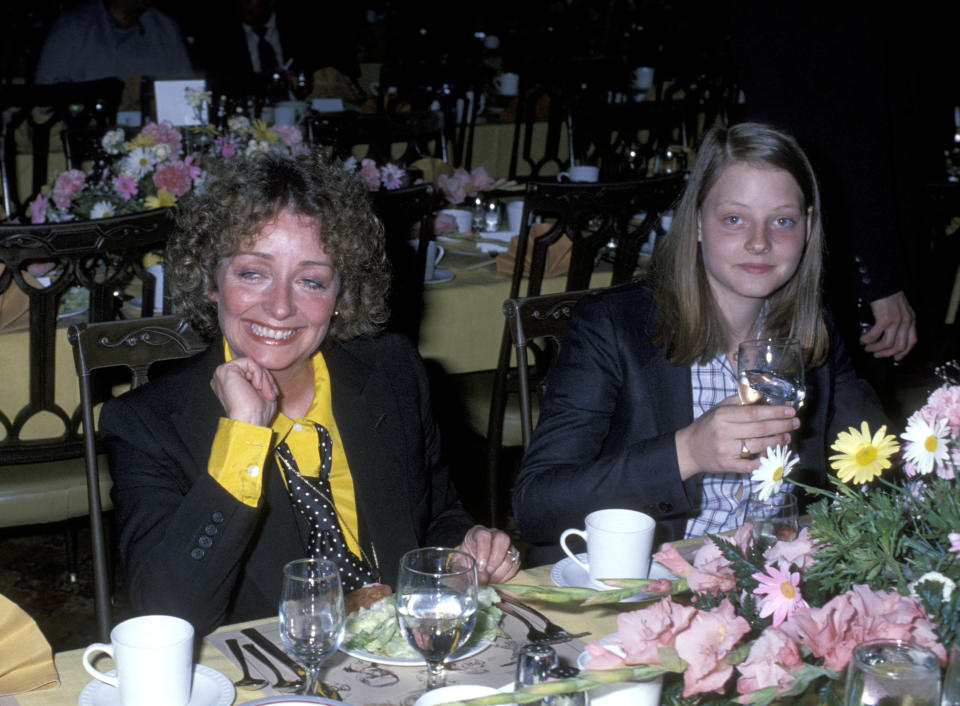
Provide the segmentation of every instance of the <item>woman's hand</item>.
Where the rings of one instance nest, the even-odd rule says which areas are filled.
[[[515,575],[519,568],[519,552],[511,543],[509,535],[502,531],[475,524],[466,534],[461,546],[461,550],[473,556],[476,561],[478,580],[481,585],[492,583],[502,583]]]
[[[220,365],[215,371],[211,383],[211,387],[222,405],[228,418],[260,426],[270,426],[277,411],[279,392],[276,382],[270,372],[249,358],[242,357]]]
[[[763,453],[767,447],[790,443],[790,432],[801,426],[795,410],[791,406],[740,405],[737,396],[730,396],[706,412],[690,425],[678,431],[675,436],[680,473],[684,480],[697,473],[710,471],[723,472],[750,473],[758,466],[756,458],[742,458],[741,451],[745,445],[751,456]]]

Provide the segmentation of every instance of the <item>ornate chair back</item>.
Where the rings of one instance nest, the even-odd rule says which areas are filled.
[[[109,397],[112,389],[93,385],[95,373],[108,369],[125,368],[132,388],[147,382],[150,368],[155,363],[190,357],[206,349],[208,342],[192,329],[183,317],[172,315],[139,320],[78,324],[70,328],[69,337],[73,350],[81,400],[84,449],[93,556],[96,610],[99,639],[107,639],[111,628],[109,561],[102,520],[101,484],[97,453],[94,407]]]
[[[568,321],[576,304],[583,297],[601,290],[582,290],[506,300],[503,308],[511,335],[518,367],[522,438],[524,451],[529,446],[533,427],[533,415],[531,393],[535,391],[541,403],[548,378],[556,361]]]
[[[447,161],[447,150],[444,117],[442,111],[412,111],[404,113],[383,113],[368,115],[359,115],[354,125],[354,130],[351,141],[351,145],[368,145],[366,156],[381,164],[392,161],[393,145],[405,144],[404,151],[397,159],[408,165],[421,158],[434,157]]]

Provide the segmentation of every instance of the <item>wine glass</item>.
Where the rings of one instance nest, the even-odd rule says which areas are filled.
[[[747,501],[744,522],[752,523],[753,527],[752,536],[754,545],[762,552],[772,546],[779,541],[789,541],[795,539],[799,531],[797,498],[792,493],[782,493],[763,500],[753,494]]]
[[[402,557],[397,581],[396,611],[400,628],[407,642],[425,658],[428,670],[425,692],[444,685],[443,661],[468,640],[474,628],[478,603],[476,566],[473,556],[456,550],[438,547],[429,547],[410,551]],[[422,694],[417,693],[408,697],[411,702]]]
[[[847,669],[845,706],[864,706],[871,705],[894,706],[910,704],[914,706],[939,706],[941,679],[939,659],[932,651],[915,643],[898,640],[875,640],[863,643],[855,647]]]
[[[796,338],[750,340],[741,342],[738,349],[738,393],[742,404],[791,405],[797,408],[801,407],[805,396],[805,392],[802,347]]]
[[[344,635],[345,614],[343,596],[337,564],[326,560],[309,558],[292,561],[284,566],[279,612],[280,635],[286,649],[305,663],[307,668],[301,694],[316,695],[321,663],[339,647]]]

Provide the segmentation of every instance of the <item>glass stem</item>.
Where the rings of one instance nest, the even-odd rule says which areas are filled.
[[[304,685],[301,694],[315,696],[317,695],[317,687],[320,680],[320,663],[308,664],[304,678]]]
[[[427,665],[428,671],[426,689],[431,690],[445,685],[445,675],[443,661],[433,661],[427,660]]]

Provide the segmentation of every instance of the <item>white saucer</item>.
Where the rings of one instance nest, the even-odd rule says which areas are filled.
[[[233,684],[226,676],[211,668],[201,665],[195,665],[192,690],[188,706],[230,706],[233,702],[235,691]],[[121,702],[118,689],[94,678],[80,692],[78,706],[120,706]],[[111,676],[115,675],[115,670],[106,673]]]
[[[590,579],[587,571],[569,557],[566,557],[551,567],[550,576],[555,585],[562,587],[596,588]],[[654,579],[665,578],[673,580],[678,577],[658,563],[652,561],[648,577]],[[647,600],[662,595],[640,591],[621,602]],[[588,555],[585,553],[576,555],[582,561],[587,563]]]
[[[454,279],[455,275],[450,271],[439,267],[434,269],[434,275],[432,279],[425,279],[423,284],[436,284],[448,282]]]

